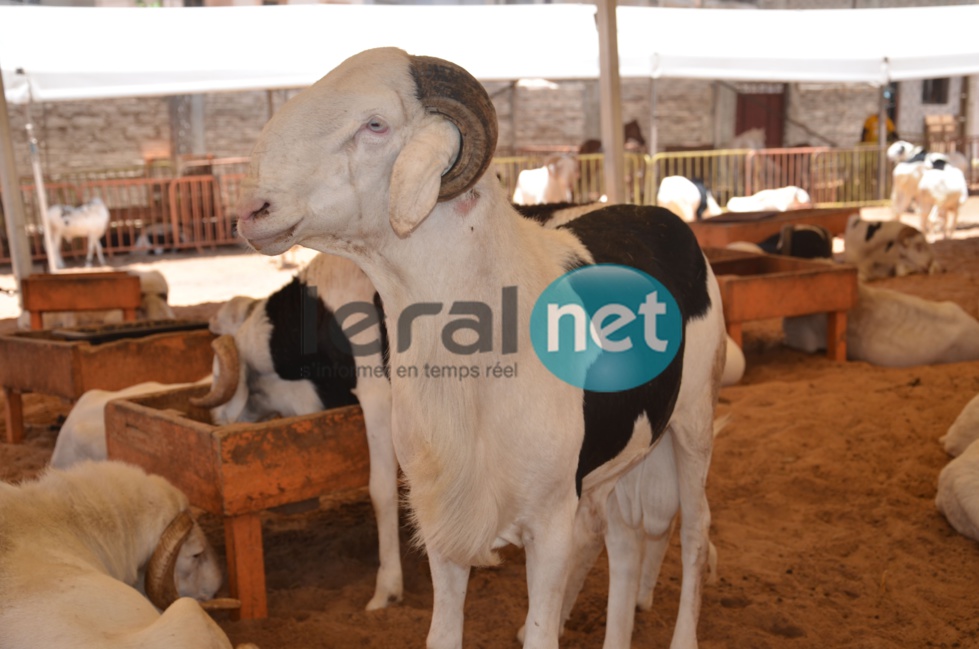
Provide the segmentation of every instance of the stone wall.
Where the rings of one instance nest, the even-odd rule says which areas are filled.
[[[93,101],[58,102],[35,105],[33,114],[44,170],[49,176],[75,170],[117,168],[143,164],[144,157],[170,154],[173,144],[172,101],[164,96]],[[555,82],[488,83],[487,87],[498,111],[501,154],[530,148],[579,146],[585,139],[598,137],[598,101],[597,80]],[[864,118],[877,110],[878,90],[872,87],[858,84],[787,84],[785,144],[798,144],[850,146],[858,142]],[[719,86],[712,82],[668,79],[656,81],[656,104],[659,150],[682,148],[710,148],[724,139],[718,136],[733,123],[733,114],[717,113]],[[295,91],[258,92],[206,94],[203,104],[204,126],[201,150],[192,150],[186,141],[178,142],[177,152],[209,153],[219,157],[247,156],[269,115]],[[921,106],[921,82],[902,82],[898,98],[898,133],[915,140],[923,132],[923,114],[958,113],[960,79],[952,79],[947,106]],[[637,119],[646,138],[650,140],[650,79],[624,79],[622,83],[622,120]],[[26,178],[31,174],[23,107],[11,105],[10,111],[15,152],[19,173]]]
[[[805,145],[847,147],[857,144],[860,140],[864,122],[869,115],[878,113],[879,91],[875,88],[860,84],[804,84],[788,84],[786,103],[786,119],[785,142],[787,146]]]

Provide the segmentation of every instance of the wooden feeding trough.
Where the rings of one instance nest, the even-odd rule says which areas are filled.
[[[6,435],[8,443],[20,443],[23,438],[22,393],[35,392],[76,400],[89,389],[115,390],[143,382],[179,383],[196,381],[211,372],[213,356],[211,342],[214,338],[203,321],[164,320],[13,333],[0,336],[0,382],[6,402]]]
[[[207,410],[190,405],[189,398],[205,393],[208,386],[197,386],[109,402],[105,411],[108,457],[135,464],[153,473],[164,476],[185,492],[193,505],[224,518],[230,595],[242,602],[237,617],[247,620],[268,617],[262,538],[259,514],[260,510],[316,498],[327,493],[368,486],[369,476],[369,457],[362,413],[359,406],[337,408],[310,415],[284,418],[258,423],[240,423],[223,426],[212,425]]]
[[[794,210],[783,212],[771,211],[761,212],[729,213],[693,222],[689,224],[701,246],[707,248],[725,248],[728,244],[738,241],[758,243],[780,232],[783,226],[801,224],[816,225],[826,228],[833,236],[843,234],[850,216],[859,211],[852,208],[812,208]]]
[[[114,271],[109,272],[60,273],[56,274],[32,274],[21,281],[21,296],[23,309],[30,314],[32,331],[43,329],[43,314],[47,312],[68,311],[122,310],[124,321],[135,321],[137,309],[142,305],[139,276],[126,272]]]
[[[719,283],[724,315],[728,333],[740,346],[742,342],[742,324],[747,321],[821,313],[827,313],[827,357],[839,361],[846,361],[846,313],[857,303],[857,270],[851,265],[829,264],[796,258],[757,254],[721,249],[704,249]]]

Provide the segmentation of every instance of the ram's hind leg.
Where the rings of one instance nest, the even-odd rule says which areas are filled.
[[[721,303],[718,286],[709,272],[708,289],[712,307],[703,317],[688,322],[685,333],[687,342],[683,362],[683,376],[677,403],[669,428],[672,437],[680,510],[680,537],[682,556],[682,582],[677,618],[670,649],[693,649],[697,647],[697,630],[705,571],[711,556],[709,532],[711,518],[706,493],[706,484],[714,441],[714,412],[726,355],[723,317],[719,309]]]
[[[646,458],[618,481],[608,503],[608,530],[606,543],[609,561],[610,580],[605,649],[626,649],[630,648],[636,607],[647,610],[652,607],[653,593],[663,559],[666,553],[679,504],[671,434],[669,430],[657,443]]]
[[[702,594],[702,588],[711,551],[709,538],[710,512],[706,494],[706,482],[711,453],[712,425],[709,418],[703,417],[702,421],[676,422],[674,450],[676,464],[681,514],[682,585],[676,624],[670,649],[692,649],[698,646],[696,637]]]

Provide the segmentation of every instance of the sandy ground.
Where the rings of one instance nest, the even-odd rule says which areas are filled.
[[[854,362],[839,364],[784,348],[778,321],[763,321],[745,325],[747,371],[741,384],[723,389],[719,412],[732,414],[730,423],[717,439],[708,487],[713,516],[712,536],[719,553],[719,581],[705,588],[699,633],[704,649],[979,647],[979,544],[957,534],[934,507],[936,478],[948,458],[937,441],[969,400],[979,392],[979,362],[895,369]],[[260,621],[218,620],[234,642],[254,642],[263,648],[423,647],[430,618],[432,591],[424,554],[408,545],[410,530],[404,526],[405,600],[387,609],[368,613],[363,608],[373,591],[376,566],[376,528],[364,491],[322,498],[320,509],[302,514],[263,514],[270,617]],[[286,282],[292,269],[280,270],[268,259],[239,250],[216,255],[114,260],[112,265],[161,268],[171,282],[171,300],[182,317],[207,317],[221,301],[235,294],[264,295]],[[512,647],[527,606],[522,551],[507,549],[503,566],[473,572],[466,607],[465,646],[476,648]],[[974,197],[957,239],[935,244],[946,273],[880,281],[882,285],[938,300],[953,299],[975,318],[979,302],[979,201]],[[20,446],[0,445],[0,478],[14,481],[36,474],[50,458],[59,423],[70,406],[54,397],[25,395],[26,441]],[[679,595],[679,549],[675,538],[661,575],[654,610],[637,615],[633,646],[668,647]],[[562,639],[563,648],[602,646],[608,572],[603,556],[590,575]],[[225,553],[221,521],[204,515],[205,531],[220,553]],[[11,287],[12,278],[0,274],[0,287]],[[9,297],[3,296],[0,309],[9,309]]]

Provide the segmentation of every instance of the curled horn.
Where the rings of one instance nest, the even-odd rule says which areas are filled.
[[[146,595],[158,609],[164,610],[179,597],[175,582],[174,570],[180,548],[192,530],[195,522],[187,510],[183,510],[170,523],[163,533],[146,567],[145,576]]]
[[[498,132],[497,118],[494,106],[485,89],[469,72],[455,64],[438,58],[422,56],[411,56],[411,69],[418,91],[418,97],[428,112],[442,115],[456,126],[460,133],[461,140],[460,151],[451,168],[442,175],[439,201],[452,199],[470,189],[489,167],[496,147]]]
[[[218,364],[218,369],[215,373],[209,392],[201,397],[193,397],[188,400],[192,405],[205,408],[213,408],[226,403],[231,400],[238,388],[240,361],[236,345],[233,336],[224,333],[211,342]]]

